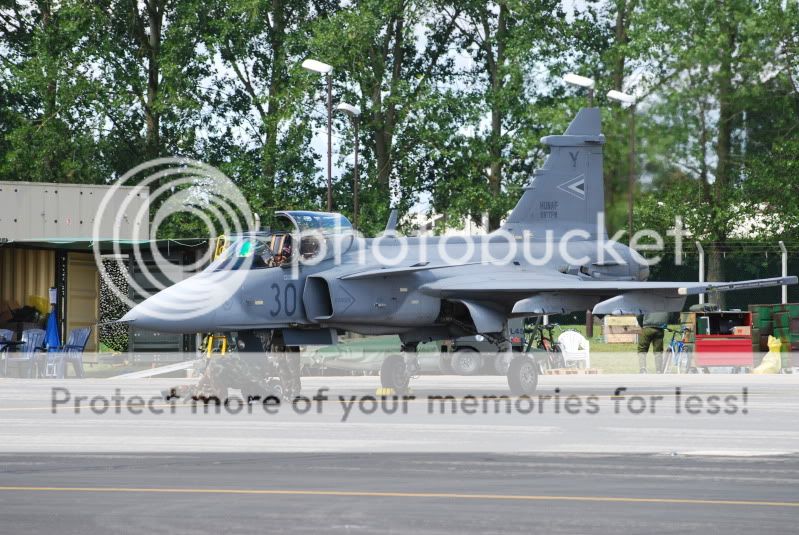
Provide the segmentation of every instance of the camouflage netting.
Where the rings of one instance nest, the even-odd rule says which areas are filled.
[[[100,324],[121,318],[128,310],[128,306],[118,298],[110,288],[103,277],[100,278],[99,319]],[[111,350],[122,352],[127,351],[128,345],[128,327],[124,324],[112,324],[108,325],[101,325],[98,329],[99,342]],[[113,259],[108,259],[103,261],[104,268],[115,287],[126,296],[128,291],[126,276],[127,268]]]

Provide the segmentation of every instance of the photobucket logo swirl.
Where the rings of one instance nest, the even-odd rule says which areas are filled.
[[[202,162],[181,158],[159,158],[139,165],[122,176],[106,193],[100,203],[93,227],[93,250],[98,269],[107,287],[122,302],[132,309],[138,302],[132,297],[147,298],[163,290],[168,290],[156,304],[151,300],[142,305],[150,319],[176,321],[210,316],[218,309],[226,309],[230,297],[244,282],[252,255],[238,260],[237,269],[223,269],[218,261],[193,279],[189,289],[182,281],[213,261],[214,247],[204,248],[205,253],[190,263],[185,264],[163,256],[166,243],[157,240],[159,229],[170,221],[178,221],[181,217],[201,222],[205,230],[188,237],[208,238],[212,245],[218,236],[244,233],[251,230],[253,215],[245,197],[232,181],[219,170]],[[113,260],[125,276],[125,285],[111,277],[106,263]],[[107,254],[109,243],[114,255]]]

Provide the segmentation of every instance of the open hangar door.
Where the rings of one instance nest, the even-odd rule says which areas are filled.
[[[72,328],[89,327],[93,330],[86,347],[86,351],[97,351],[97,334],[99,283],[99,274],[92,254],[62,251],[57,249],[29,248],[10,245],[0,249],[0,324],[15,331],[19,337],[22,330],[30,328],[44,328],[44,316],[49,310],[48,288],[54,287],[58,288],[62,343]],[[11,310],[25,305],[34,306],[41,312],[39,324],[9,324]],[[36,243],[40,248],[48,243]]]
[[[46,304],[48,300],[48,289],[54,285],[56,266],[54,250],[26,249],[5,245],[0,248],[0,328],[6,328],[15,331],[18,337],[22,329],[41,327],[34,324],[11,324],[12,311],[26,305],[41,309],[44,302],[44,309],[39,312],[46,312]]]
[[[93,254],[70,252],[67,255],[66,286],[66,329],[68,333],[73,329],[83,327],[91,327],[91,335],[87,343],[86,351],[96,351],[98,347],[97,325],[99,313],[99,274]]]

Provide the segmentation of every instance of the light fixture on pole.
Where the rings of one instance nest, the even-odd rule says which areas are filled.
[[[569,84],[588,89],[589,93],[589,107],[593,107],[593,102],[595,81],[593,79],[582,76],[572,73],[568,73],[563,77],[563,81]]]
[[[341,103],[337,106],[337,110],[342,112],[348,115],[353,123],[354,133],[354,160],[353,183],[353,222],[355,229],[358,229],[359,211],[359,118],[361,111],[359,107],[345,103]]]
[[[616,90],[612,90],[607,93],[607,97],[612,100],[619,102],[623,105],[627,105],[630,114],[629,121],[629,141],[628,164],[628,240],[632,240],[633,232],[633,224],[634,192],[636,176],[636,159],[635,155],[636,147],[636,135],[635,131],[636,127],[635,119],[636,111],[636,97]]]
[[[307,59],[302,62],[302,67],[306,70],[324,75],[326,79],[327,89],[327,210],[332,211],[333,204],[332,189],[332,78],[331,74],[333,69],[331,65],[312,59]]]
[[[631,105],[635,105],[637,99],[633,96],[616,90],[611,90],[607,93],[607,97],[611,99],[619,102],[623,104]]]

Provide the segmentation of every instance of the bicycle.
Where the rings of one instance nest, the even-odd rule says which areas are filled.
[[[666,327],[665,330],[672,333],[671,339],[667,348],[667,353],[664,355],[662,373],[669,373],[672,366],[674,366],[677,374],[688,373],[690,369],[690,354],[688,351],[686,341],[687,334],[691,329],[684,326],[681,329],[677,330]],[[681,335],[679,340],[676,338],[678,333]]]
[[[533,323],[525,322],[524,329],[524,333],[526,340],[524,352],[529,354],[536,350],[545,352],[546,358],[542,362],[550,369],[557,369],[565,367],[565,362],[559,345],[556,340],[554,333],[555,329],[560,329],[560,325],[556,323],[548,324]],[[540,358],[535,359],[541,367],[542,363]]]

